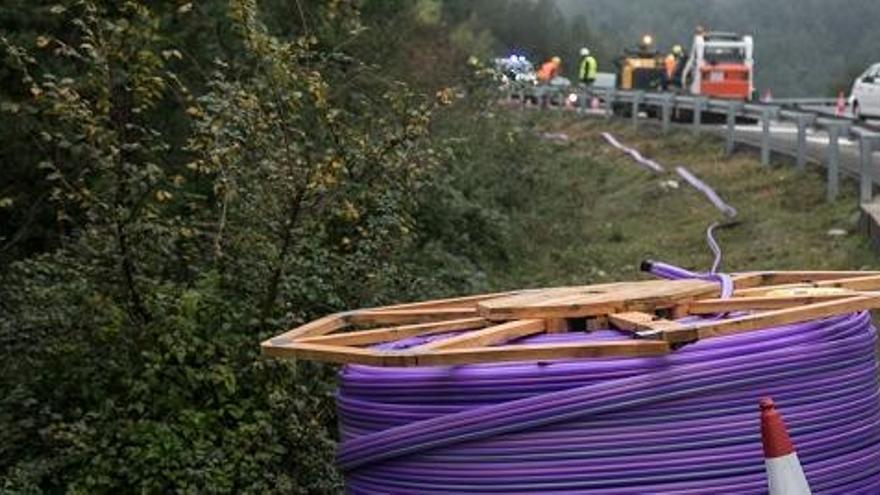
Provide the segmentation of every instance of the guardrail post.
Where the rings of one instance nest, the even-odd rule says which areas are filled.
[[[801,114],[797,116],[797,140],[796,163],[796,168],[798,172],[804,172],[806,168],[807,150],[807,128],[813,119],[810,115]]]
[[[762,127],[761,154],[761,162],[763,166],[770,166],[771,152],[771,136],[770,132],[771,114],[771,108],[767,107],[762,109],[761,119]]]
[[[699,97],[694,100],[693,115],[693,124],[692,131],[698,134],[701,130],[702,120],[702,113],[705,106],[706,100],[704,97]]]
[[[614,114],[614,108],[616,97],[616,88],[611,88],[607,90],[606,105],[606,118],[612,118]]]
[[[827,197],[828,201],[835,201],[839,193],[839,159],[840,161],[839,147],[840,127],[836,125],[832,125],[828,127],[829,136],[827,182]]]
[[[727,127],[725,156],[729,157],[734,153],[735,149],[736,116],[738,106],[735,101],[728,102],[726,121]]]
[[[590,108],[590,103],[592,100],[592,95],[590,89],[585,86],[580,88],[582,96],[581,104],[579,106],[579,111],[582,113],[586,113]]]
[[[878,135],[859,134],[860,152],[860,203],[870,203],[873,199],[874,170],[873,157],[874,145],[877,141]]]
[[[644,92],[638,91],[633,95],[632,106],[632,124],[634,128],[638,128],[638,119],[641,102],[644,97]]]
[[[668,133],[670,129],[672,109],[674,100],[674,94],[668,94],[664,96],[662,104],[662,130],[664,133]]]

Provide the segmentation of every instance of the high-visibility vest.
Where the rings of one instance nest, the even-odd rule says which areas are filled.
[[[579,74],[580,80],[584,81],[591,80],[595,80],[597,75],[597,61],[592,55],[582,58]]]
[[[543,82],[548,82],[554,78],[558,74],[559,70],[559,66],[549,61],[542,65],[536,75],[538,79]]]
[[[676,69],[677,63],[677,58],[674,54],[669,54],[665,59],[664,64],[665,62],[665,68],[667,76],[670,80],[674,77]]]

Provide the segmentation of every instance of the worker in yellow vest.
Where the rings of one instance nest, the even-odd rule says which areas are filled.
[[[589,48],[583,47],[580,52],[581,57],[579,73],[579,80],[588,86],[590,86],[596,81],[598,66],[596,59],[591,54]]]

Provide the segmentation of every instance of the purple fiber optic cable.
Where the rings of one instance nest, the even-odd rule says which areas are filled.
[[[733,494],[766,494],[766,485],[756,404],[759,397],[770,394],[779,403],[815,494],[880,493],[880,395],[874,350],[876,332],[867,313],[853,314],[701,341],[666,356],[653,358],[589,359],[536,363],[513,363],[421,368],[380,368],[352,365],[342,368],[338,395],[342,439],[339,458],[350,494],[416,493],[421,494],[593,494],[612,495],[728,493]],[[538,335],[517,341],[522,343],[575,342],[630,338],[624,332],[608,331]],[[658,263],[660,273],[684,278],[689,272]],[[397,346],[418,345],[405,339]]]
[[[679,166],[675,169],[677,174],[690,184],[693,187],[704,194],[714,206],[726,216],[733,219],[737,214],[737,210],[722,199],[713,188],[708,185],[698,178],[684,166]]]
[[[634,149],[621,144],[613,135],[607,132],[603,132],[601,135],[610,145],[628,155],[639,164],[653,172],[660,173],[664,172],[665,170],[661,165],[656,162],[641,155],[641,153]]]

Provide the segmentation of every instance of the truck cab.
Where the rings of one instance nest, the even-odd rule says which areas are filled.
[[[751,99],[754,92],[754,73],[753,40],[751,36],[742,36],[732,33],[711,32],[695,35],[689,58],[682,74],[681,86],[687,93],[695,95],[746,101]]]

